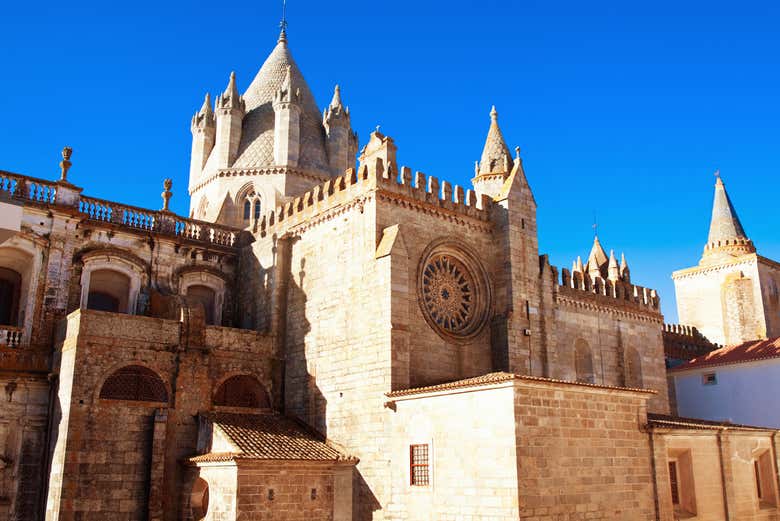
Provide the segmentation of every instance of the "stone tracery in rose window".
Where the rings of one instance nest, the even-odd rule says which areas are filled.
[[[420,305],[427,322],[443,337],[451,339],[468,339],[479,333],[486,322],[490,300],[490,288],[484,271],[474,255],[453,243],[442,243],[432,246],[424,257],[419,270],[418,291]]]

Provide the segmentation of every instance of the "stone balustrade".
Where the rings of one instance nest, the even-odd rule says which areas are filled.
[[[18,327],[6,325],[0,325],[0,346],[12,348],[18,348],[22,343],[22,329]]]
[[[235,245],[240,230],[226,226],[181,217],[169,211],[156,211],[82,195],[79,188],[67,183],[47,181],[0,170],[0,194],[6,194],[15,199],[28,203],[69,207],[74,207],[89,220],[115,225],[124,228],[174,236],[193,241],[228,247]]]

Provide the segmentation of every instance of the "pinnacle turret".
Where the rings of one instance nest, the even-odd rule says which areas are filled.
[[[717,176],[709,234],[702,261],[712,257],[719,257],[723,255],[734,256],[756,252],[755,248],[751,240],[747,237],[723,182],[718,171]]]
[[[612,281],[616,281],[620,279],[620,275],[619,268],[616,257],[615,258],[614,250],[611,250],[608,265],[608,279]]]
[[[630,271],[624,253],[621,253],[620,272],[620,278],[625,282],[630,283]]]
[[[210,127],[215,125],[215,116],[211,102],[210,94],[206,93],[203,104],[198,112],[192,117],[192,126],[193,130],[196,128],[201,128]]]
[[[224,110],[238,110],[243,114],[245,108],[245,104],[237,89],[235,72],[231,72],[231,73],[228,85],[222,95],[218,96],[217,101],[217,108]]]

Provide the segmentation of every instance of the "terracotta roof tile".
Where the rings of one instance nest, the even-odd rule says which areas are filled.
[[[752,426],[731,423],[681,417],[651,413],[648,413],[648,421],[651,426],[660,427],[675,428],[704,429],[719,430],[723,429],[772,431],[777,429],[768,427]]]
[[[303,424],[292,419],[275,413],[263,414],[210,413],[203,415],[222,431],[237,448],[237,452],[221,453],[210,453],[190,458],[190,462],[213,461],[226,461],[236,459],[286,460],[328,461],[348,461],[356,459],[342,453],[328,444],[323,438]]]
[[[654,395],[656,391],[649,389],[642,389],[614,386],[602,385],[539,377],[520,375],[504,372],[495,372],[471,378],[429,386],[395,391],[385,394],[390,398],[434,392],[453,390],[460,388],[482,386],[517,380],[544,382],[605,389],[623,390],[643,392]]]
[[[780,337],[775,338],[751,341],[719,349],[693,359],[670,370],[672,372],[694,369],[702,367],[728,365],[775,358],[780,358]]]

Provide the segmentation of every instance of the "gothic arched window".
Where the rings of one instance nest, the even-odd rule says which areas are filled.
[[[643,381],[641,363],[641,358],[638,351],[633,348],[628,348],[626,354],[625,385],[632,388],[643,388]]]
[[[259,220],[261,212],[261,201],[259,196],[251,189],[244,198],[243,211],[243,220],[248,222],[252,218],[255,220]]]
[[[586,341],[582,339],[578,339],[575,343],[575,361],[576,381],[586,383],[595,383],[595,376],[593,370],[593,363],[591,351]]]
[[[222,383],[217,390],[214,397],[214,405],[219,406],[253,408],[266,408],[270,407],[270,401],[267,393],[261,384],[253,376],[247,375],[238,375],[229,378]]]
[[[153,371],[145,367],[137,365],[132,365],[121,368],[110,375],[104,382],[100,392],[100,398],[118,400],[168,403],[168,395],[165,385],[160,377]]]

